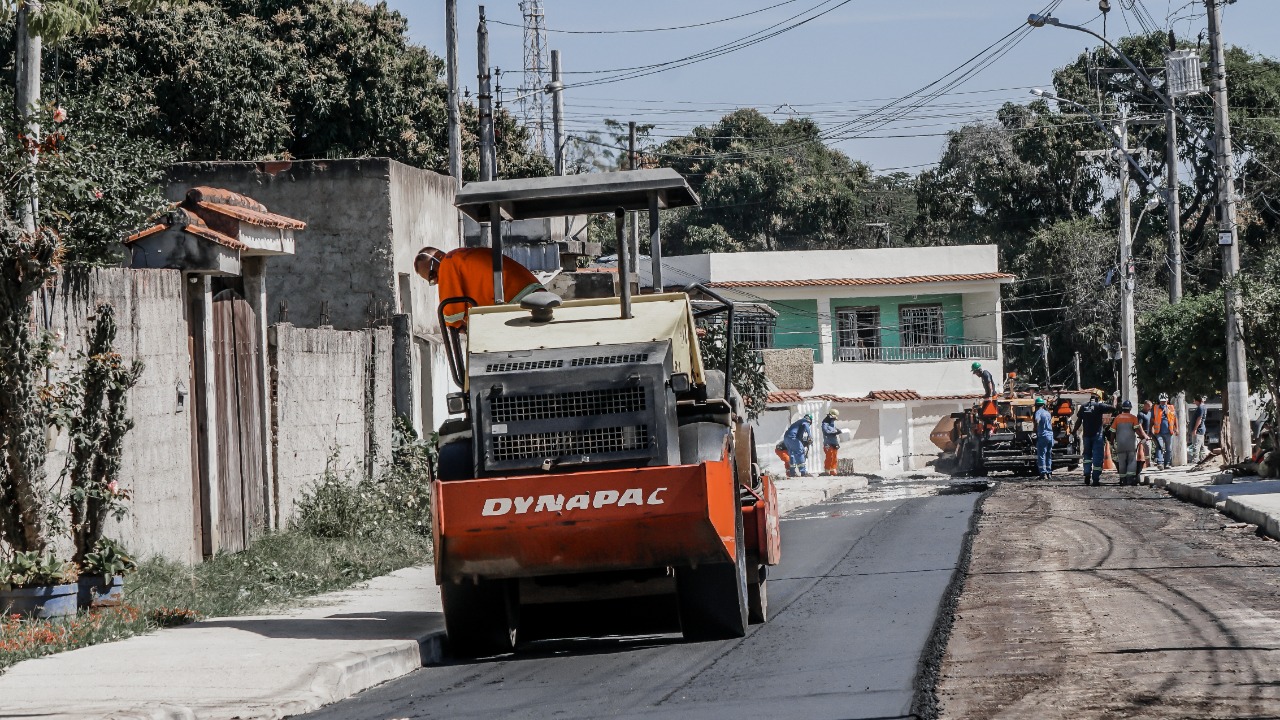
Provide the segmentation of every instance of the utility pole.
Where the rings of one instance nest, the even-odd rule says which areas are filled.
[[[457,21],[457,0],[446,0],[446,34],[447,56],[446,62],[447,82],[448,112],[449,172],[460,188],[462,181],[462,162],[458,88],[458,44]]]
[[[1166,195],[1165,199],[1168,222],[1168,265],[1170,274],[1169,285],[1169,299],[1174,305],[1182,299],[1182,276],[1179,181],[1178,176],[1177,123],[1173,110],[1168,110],[1165,117],[1166,127]]]
[[[1180,185],[1178,176],[1177,119],[1175,102],[1179,98],[1199,94],[1204,90],[1200,72],[1199,53],[1191,50],[1178,51],[1175,34],[1170,29],[1168,37],[1169,50],[1165,59],[1166,86],[1170,105],[1166,109],[1166,188],[1165,199],[1168,216],[1168,245],[1169,299],[1171,304],[1177,304],[1182,299],[1182,259],[1180,205]],[[1186,391],[1179,391],[1175,398],[1176,417],[1186,419]],[[1180,442],[1174,445],[1174,464],[1178,466],[1186,464],[1186,443]]]
[[[1079,351],[1074,351],[1074,367],[1076,382],[1076,389],[1078,390],[1083,389],[1081,370],[1081,355]]]
[[[29,3],[19,3],[16,21],[16,82],[15,103],[20,117],[31,117],[41,99],[41,37],[29,35]],[[21,199],[20,214],[23,230],[28,233],[34,233],[37,224],[38,206],[38,193],[34,179],[27,190],[27,197]],[[38,123],[33,120],[28,124],[28,134],[33,142],[39,139],[40,129]],[[37,162],[37,150],[32,149],[30,162]]]
[[[563,98],[563,83],[561,77],[561,55],[559,50],[550,50],[551,75],[552,79],[547,89],[552,95],[553,140],[554,146],[553,158],[555,175],[561,176],[565,174],[565,143],[563,119],[564,115]]]
[[[1211,89],[1213,97],[1216,141],[1216,158],[1219,176],[1218,197],[1219,204],[1218,229],[1219,244],[1222,250],[1222,280],[1226,290],[1226,350],[1228,365],[1227,409],[1229,413],[1230,446],[1234,453],[1231,462],[1238,462],[1252,455],[1252,441],[1248,410],[1249,395],[1244,344],[1240,334],[1239,315],[1241,300],[1238,290],[1231,285],[1239,270],[1239,263],[1234,178],[1234,163],[1228,111],[1228,98],[1219,0],[1206,0],[1211,63]]]
[[[1042,334],[1040,337],[1042,359],[1044,372],[1045,382],[1042,392],[1046,392],[1049,390],[1052,380],[1049,361],[1049,339],[1047,334]]]
[[[1136,343],[1134,309],[1134,284],[1131,241],[1130,210],[1130,170],[1128,157],[1119,157],[1119,228],[1121,295],[1121,381],[1120,385],[1122,398],[1136,403],[1138,398],[1134,368],[1134,350]],[[1118,132],[1121,142],[1121,153],[1128,153],[1128,115],[1122,110],[1119,120]]]
[[[494,179],[494,165],[491,160],[494,141],[493,130],[493,116],[491,78],[489,67],[489,47],[487,25],[484,6],[479,6],[478,44],[478,68],[479,90],[478,98],[479,140],[479,181],[490,181]]]
[[[638,273],[640,255],[638,225],[638,212],[632,210],[629,214],[631,255],[636,260],[635,264]],[[637,170],[638,158],[636,150],[637,138],[636,121],[628,121],[628,170]]]

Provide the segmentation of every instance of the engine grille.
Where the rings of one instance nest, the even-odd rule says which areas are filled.
[[[650,441],[649,427],[643,425],[631,426],[510,435],[494,435],[493,440],[493,459],[498,462],[531,458],[553,458],[576,455],[589,456],[648,449]]]
[[[646,388],[642,386],[629,387],[522,396],[498,396],[489,400],[491,421],[497,423],[577,417],[609,415],[644,411],[647,407],[647,397]]]
[[[606,365],[639,363],[648,361],[649,355],[646,353],[629,354],[593,357],[584,357],[574,358],[571,362],[571,367],[580,367]]]
[[[502,372],[515,372],[522,371],[559,368],[563,366],[563,359],[553,359],[551,360],[522,361],[499,363],[491,363],[486,365],[485,372],[491,373]]]

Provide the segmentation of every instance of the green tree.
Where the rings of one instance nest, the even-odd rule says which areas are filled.
[[[145,120],[130,127],[134,134],[161,141],[179,160],[256,159],[355,156],[385,156],[428,169],[447,171],[446,93],[442,61],[425,48],[409,42],[406,18],[381,3],[374,5],[348,0],[204,0],[184,5],[162,5],[140,15],[119,4],[107,7],[91,31],[58,44],[56,69],[46,64],[46,84],[72,95],[96,88],[145,107]],[[499,168],[504,178],[549,174],[548,161],[528,149],[528,132],[503,110],[497,117]],[[469,103],[463,107],[465,175],[475,177],[475,107]]]
[[[1140,317],[1137,327],[1136,369],[1139,385],[1144,394],[1185,391],[1194,395],[1203,394],[1212,396],[1222,392],[1226,385],[1224,300],[1220,291],[1186,296],[1178,304],[1167,304]]]
[[[731,112],[713,125],[695,128],[689,135],[667,141],[648,151],[656,164],[681,171],[702,199],[701,207],[676,210],[667,218],[666,235],[672,253],[693,253],[709,251],[809,249],[843,247],[874,247],[881,231],[865,226],[892,216],[891,205],[910,208],[914,203],[914,194],[895,180],[873,180],[870,168],[827,146],[815,121],[805,118],[775,123],[754,109]]]

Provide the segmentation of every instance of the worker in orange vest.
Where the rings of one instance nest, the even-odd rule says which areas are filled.
[[[487,248],[460,248],[446,253],[434,247],[424,247],[414,259],[415,272],[431,284],[439,286],[440,301],[452,298],[468,297],[474,300],[477,306],[495,306],[494,281],[491,250]],[[503,301],[507,304],[516,304],[533,292],[545,289],[533,274],[521,264],[503,256]],[[449,327],[460,328],[465,326],[466,308],[461,303],[452,307],[456,312],[446,312],[444,318]]]
[[[1134,485],[1138,484],[1139,462],[1142,454],[1140,449],[1147,436],[1137,415],[1133,414],[1131,401],[1125,399],[1120,405],[1121,412],[1112,418],[1111,427],[1114,431],[1115,452],[1113,456],[1119,476],[1119,485]]]
[[[1169,398],[1167,394],[1161,393],[1158,399],[1158,403],[1153,412],[1152,433],[1156,439],[1156,449],[1153,464],[1163,470],[1168,470],[1173,460],[1173,437],[1179,435],[1178,420],[1174,408],[1168,406]]]

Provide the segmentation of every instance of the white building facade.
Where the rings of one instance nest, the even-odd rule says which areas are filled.
[[[938,421],[972,403],[981,386],[970,367],[977,360],[998,379],[1003,371],[1000,287],[1015,278],[1000,271],[995,245],[845,250],[719,253],[665,258],[664,284],[680,285],[697,280],[736,301],[768,306],[773,313],[740,313],[735,322],[737,337],[762,350],[811,348],[814,363],[812,388],[780,388],[757,431],[761,457],[775,460],[772,448],[785,425],[804,412],[823,414],[832,406],[841,412],[840,425],[850,430],[839,455],[859,472],[919,470],[938,457],[938,450],[928,438]],[[809,459],[810,471],[821,470],[820,457]]]

